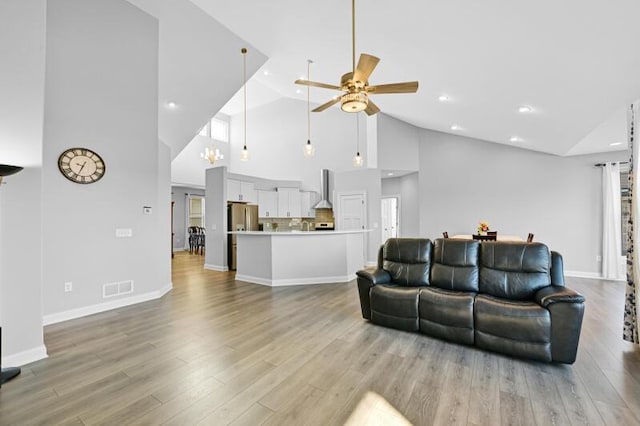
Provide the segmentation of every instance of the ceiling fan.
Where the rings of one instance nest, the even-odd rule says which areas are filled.
[[[340,86],[300,79],[296,80],[295,84],[331,89],[338,90],[346,93],[336,97],[314,109],[313,112],[321,112],[340,102],[342,110],[346,112],[359,112],[364,110],[367,115],[374,115],[380,111],[379,107],[369,99],[369,95],[376,94],[409,93],[415,93],[418,88],[418,81],[405,82],[370,86],[368,80],[380,59],[368,54],[362,53],[356,67],[355,60],[355,0],[352,0],[352,71],[344,74],[341,78]]]

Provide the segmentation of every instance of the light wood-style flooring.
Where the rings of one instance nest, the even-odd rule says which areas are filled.
[[[544,364],[514,359],[412,333],[378,327],[361,318],[355,283],[274,288],[234,281],[232,273],[204,271],[202,256],[178,253],[173,261],[173,290],[161,299],[46,327],[44,336],[50,357],[23,367],[22,375],[0,389],[0,425],[62,424],[73,425],[103,424],[238,425],[357,425],[368,424],[463,425],[640,424],[640,349],[621,340],[624,283],[568,278],[568,285],[584,294],[588,300],[578,360],[573,366]]]

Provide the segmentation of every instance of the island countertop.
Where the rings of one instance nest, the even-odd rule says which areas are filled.
[[[356,271],[364,267],[364,245],[369,229],[363,230],[339,231],[232,231],[228,233],[236,236],[237,248],[236,280],[271,286],[283,286],[309,284],[342,283],[354,280]]]
[[[284,231],[228,231],[227,234],[244,235],[252,235],[275,236],[298,236],[302,235],[306,236],[311,235],[326,235],[345,234],[364,233],[372,231],[371,229],[363,229],[361,230],[333,230],[311,231],[290,230]]]

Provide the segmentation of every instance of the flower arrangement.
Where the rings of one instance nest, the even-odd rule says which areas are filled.
[[[484,221],[480,221],[478,225],[477,230],[478,235],[482,234],[480,233],[485,233],[490,230],[490,226],[489,226],[488,222]]]

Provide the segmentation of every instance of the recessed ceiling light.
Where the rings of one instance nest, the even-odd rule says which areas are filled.
[[[301,90],[300,89],[296,89],[296,93],[299,93],[297,94],[301,93]]]
[[[306,80],[306,77],[301,75],[299,78],[299,80]]]
[[[171,101],[168,101],[170,102],[166,102],[168,103],[166,104],[168,108],[174,109],[178,106],[177,105],[175,102]]]
[[[388,176],[393,176],[394,174],[395,173],[391,173],[391,172],[386,175]]]
[[[449,99],[449,97],[447,95],[443,94],[438,97],[438,100],[442,102],[450,100]]]
[[[515,143],[524,141],[519,137],[517,136],[512,136],[509,140],[509,141]]]
[[[615,143],[610,143],[610,146],[617,146],[622,145],[622,142],[613,142]]]
[[[450,129],[454,131],[460,130],[462,128],[459,125],[455,124],[454,124],[450,126]]]
[[[532,107],[527,105],[522,105],[518,108],[518,112],[523,113],[529,113],[533,111]]]
[[[264,70],[263,73],[263,75],[267,76],[271,74],[270,73],[268,70]]]

